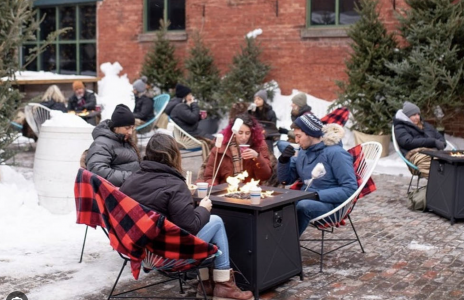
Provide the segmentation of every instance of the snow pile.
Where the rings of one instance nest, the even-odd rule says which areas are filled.
[[[15,79],[19,81],[24,80],[45,80],[68,79],[75,80],[90,79],[95,79],[95,77],[94,76],[72,75],[68,75],[58,74],[50,72],[38,71],[17,71],[15,74]],[[3,81],[7,80],[7,77],[2,77],[1,80]]]
[[[29,207],[37,206],[38,202],[38,197],[33,182],[27,180],[20,174],[8,166],[2,165],[0,168],[0,179],[1,177],[0,186],[0,216],[2,219],[16,215],[19,209],[23,206]]]
[[[430,245],[420,244],[416,241],[413,240],[408,246],[408,249],[414,250],[425,251],[431,250],[435,248],[435,247]]]
[[[55,110],[51,110],[50,113],[51,118],[43,123],[42,126],[68,127],[73,127],[71,128],[80,127],[93,127],[92,125],[88,123],[80,117],[76,115],[68,113],[64,113],[60,111]]]

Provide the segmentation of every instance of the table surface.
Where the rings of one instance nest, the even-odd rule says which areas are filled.
[[[432,158],[436,158],[444,160],[450,163],[464,163],[464,157],[454,157],[449,154],[451,153],[456,152],[464,153],[464,150],[443,151],[442,151],[434,150],[423,150],[418,152],[431,156]]]

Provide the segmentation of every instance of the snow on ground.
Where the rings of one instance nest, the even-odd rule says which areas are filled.
[[[15,74],[15,79],[18,80],[43,80],[47,79],[47,80],[70,79],[74,80],[85,79],[93,79],[96,77],[94,76],[72,75],[56,74],[56,73],[41,71],[17,71]],[[7,80],[7,77],[2,77],[0,80],[4,81]]]

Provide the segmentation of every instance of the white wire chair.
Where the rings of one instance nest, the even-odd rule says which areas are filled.
[[[39,137],[41,125],[47,120],[50,119],[50,109],[40,104],[36,103],[29,103],[25,108],[25,112],[26,120],[28,124],[33,131],[36,136]]]
[[[314,219],[310,220],[310,224],[322,232],[322,236],[321,239],[301,239],[300,242],[316,241],[321,242],[321,248],[320,253],[309,248],[305,245],[301,245],[301,247],[314,253],[320,255],[320,272],[322,272],[324,255],[328,254],[353,243],[358,242],[364,254],[364,249],[351,219],[350,215],[360,194],[366,185],[372,174],[380,158],[382,150],[381,144],[377,142],[367,142],[360,145],[362,148],[360,155],[355,159],[354,164],[357,168],[355,172],[358,178],[358,189],[344,202],[332,210]],[[345,219],[349,220],[356,238],[329,239],[325,239],[325,232],[333,233],[335,228],[345,225]],[[324,241],[344,241],[348,243],[324,253]]]
[[[171,120],[169,120],[168,125],[168,130],[172,131],[175,141],[184,149],[180,149],[182,154],[190,152],[201,151],[200,155],[201,155],[204,161],[207,157],[209,153],[209,149],[206,143],[195,138],[182,129],[181,127]]]

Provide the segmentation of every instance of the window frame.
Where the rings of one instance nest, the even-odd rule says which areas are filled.
[[[59,35],[56,40],[49,44],[55,46],[56,70],[50,72],[58,74],[62,74],[60,65],[61,61],[60,56],[60,45],[75,45],[76,49],[76,75],[81,75],[81,45],[90,44],[94,44],[97,52],[97,25],[96,26],[95,39],[82,39],[81,37],[80,7],[86,6],[95,5],[95,13],[96,11],[96,2],[85,2],[77,4],[68,3],[61,5],[48,5],[33,7],[37,10],[36,15],[36,19],[39,20],[43,17],[41,14],[40,9],[47,8],[54,8],[55,12],[55,30],[61,29],[60,28],[61,15],[59,11],[61,7],[74,7],[75,9],[75,32],[75,40],[62,40]],[[23,66],[25,62],[23,58],[27,54],[23,53],[23,46],[31,46],[36,47],[42,45],[45,40],[40,40],[40,31],[38,30],[35,35],[37,40],[33,41],[28,41],[22,44],[20,48],[20,65]],[[42,55],[38,55],[36,59],[36,65],[37,63],[36,71],[48,71],[42,69]],[[95,61],[96,65],[95,73],[94,77],[98,72],[98,66],[97,61]],[[95,14],[95,22],[97,23],[97,17]]]
[[[339,29],[343,28],[347,28],[353,24],[339,24],[340,22],[340,1],[343,1],[341,0],[334,0],[335,2],[335,24],[331,25],[311,25],[311,15],[312,11],[311,8],[311,4],[312,0],[306,0],[306,28],[317,28],[321,29],[326,28],[339,28]],[[354,3],[357,0],[353,0]]]
[[[148,4],[147,2],[151,0],[144,0],[143,3],[143,32],[146,33],[153,33],[159,31],[157,30],[148,30]],[[163,18],[164,22],[168,22],[168,8],[169,0],[163,0],[164,2]],[[185,32],[186,30],[186,23],[188,22],[185,22],[185,29],[176,29],[166,30],[169,32]],[[186,9],[186,2],[185,4],[185,11]]]

